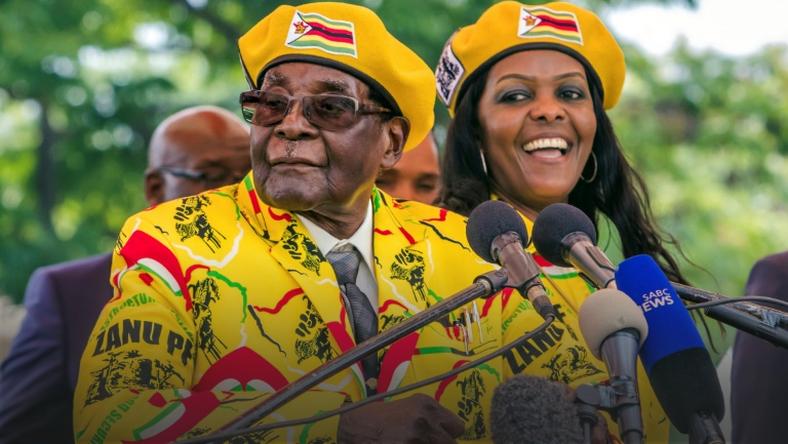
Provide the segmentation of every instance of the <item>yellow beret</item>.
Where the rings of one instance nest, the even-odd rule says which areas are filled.
[[[436,82],[438,95],[453,116],[459,98],[464,92],[467,80],[482,67],[486,67],[515,52],[531,49],[557,49],[574,57],[586,66],[601,84],[604,109],[610,109],[618,102],[625,77],[625,64],[623,52],[612,35],[598,17],[590,11],[566,2],[555,2],[538,5],[528,5],[513,1],[503,1],[492,6],[483,13],[476,23],[459,29],[449,40],[443,50],[436,72]]]
[[[432,70],[419,56],[389,33],[382,21],[374,12],[362,6],[331,2],[321,2],[296,6],[282,5],[261,20],[238,40],[241,61],[251,87],[258,88],[266,70],[282,62],[302,61],[324,65],[347,72],[379,92],[396,107],[395,111],[409,120],[410,128],[404,149],[409,151],[426,137],[434,122],[435,89]]]

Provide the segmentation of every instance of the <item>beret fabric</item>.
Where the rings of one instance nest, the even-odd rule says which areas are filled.
[[[390,34],[381,20],[372,10],[361,6],[334,2],[318,2],[298,6],[282,5],[262,19],[238,40],[240,56],[250,87],[258,89],[265,71],[281,63],[298,61],[320,64],[341,70],[356,77],[381,94],[395,107],[395,112],[408,120],[410,128],[404,149],[409,150],[426,138],[434,123],[434,110],[435,94],[433,73],[427,64],[414,52]]]
[[[444,47],[435,75],[438,96],[447,107],[452,116],[470,78],[482,68],[491,65],[512,53],[532,49],[555,49],[569,54],[584,64],[595,78],[602,88],[603,108],[610,109],[617,103],[624,83],[626,67],[623,52],[613,36],[597,16],[584,8],[565,2],[555,2],[538,5],[523,4],[515,1],[503,1],[488,8],[475,23],[461,28],[452,35]]]

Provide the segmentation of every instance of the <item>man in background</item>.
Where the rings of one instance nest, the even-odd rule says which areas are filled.
[[[440,195],[440,179],[441,173],[437,146],[434,135],[432,131],[424,140],[412,150],[405,153],[399,161],[393,168],[382,170],[376,180],[376,186],[396,198],[407,200],[413,200],[429,204],[435,203]]]
[[[111,253],[39,268],[32,274],[24,298],[27,315],[7,357],[0,369],[0,443],[58,443],[73,442],[72,419],[72,400],[78,372],[79,360],[93,326],[103,306],[113,296],[109,281]],[[239,181],[250,170],[249,131],[245,123],[229,111],[211,106],[199,106],[185,109],[164,120],[155,130],[149,144],[148,161],[144,182],[145,199],[152,205]]]
[[[775,443],[784,442],[788,436],[788,422],[786,422],[785,403],[788,398],[788,382],[786,382],[786,369],[788,369],[788,351],[765,340],[743,332],[738,332],[733,347],[733,358],[731,374],[731,410],[732,428],[731,443]],[[788,301],[788,251],[768,256],[758,261],[751,270],[744,294],[770,297]]]

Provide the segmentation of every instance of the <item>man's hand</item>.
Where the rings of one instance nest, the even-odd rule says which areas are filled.
[[[456,443],[455,439],[464,432],[464,422],[452,412],[439,405],[437,401],[423,394],[416,394],[405,399],[388,402],[377,402],[343,414],[340,419],[338,439],[342,443],[406,443],[410,444],[425,443]]]
[[[591,430],[591,444],[606,444],[611,443],[611,436],[609,432],[605,418],[601,413],[597,412],[597,421],[594,425]]]

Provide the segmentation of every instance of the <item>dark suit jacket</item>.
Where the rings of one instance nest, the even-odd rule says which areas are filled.
[[[760,444],[785,443],[788,438],[788,411],[785,406],[788,399],[788,350],[746,333],[738,332],[734,343],[731,379],[731,394],[732,442],[737,444],[742,443],[756,443]],[[757,262],[751,271],[746,288],[746,294],[772,297],[788,301],[788,251],[766,257]]]
[[[0,368],[0,443],[54,443],[73,442],[72,419],[72,401],[81,355],[94,324],[104,304],[111,298],[112,292],[109,282],[111,254],[105,254],[84,259],[40,268],[30,277],[25,296],[26,316],[9,354]]]

